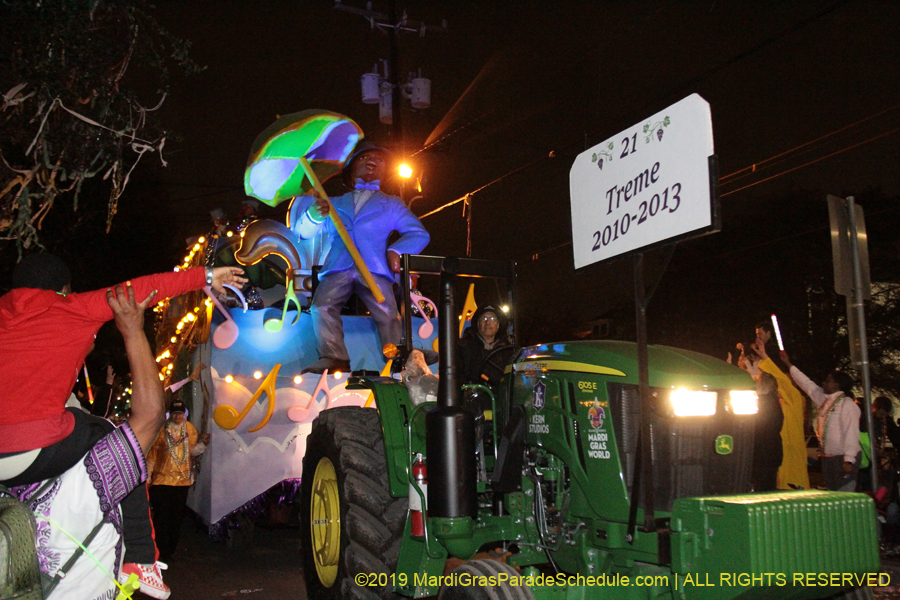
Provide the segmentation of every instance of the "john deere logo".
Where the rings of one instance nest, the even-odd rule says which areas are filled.
[[[715,441],[715,449],[718,454],[725,455],[730,454],[733,450],[733,444],[734,444],[732,436],[724,434],[718,436]]]

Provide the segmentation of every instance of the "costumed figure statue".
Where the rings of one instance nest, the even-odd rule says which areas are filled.
[[[388,173],[392,155],[385,149],[365,141],[360,143],[345,164],[342,176],[345,185],[353,190],[339,197],[332,197],[331,202],[372,275],[385,300],[379,303],[365,282],[343,240],[339,236],[331,219],[326,219],[329,213],[328,201],[310,196],[297,199],[291,211],[300,218],[290,226],[301,239],[310,239],[321,233],[330,240],[330,248],[319,275],[320,281],[312,300],[311,311],[319,358],[303,372],[349,371],[351,366],[344,341],[341,309],[354,292],[361,298],[375,321],[381,344],[399,344],[403,332],[393,292],[394,274],[400,270],[400,254],[419,254],[431,239],[428,233],[399,197],[388,195],[380,191],[381,182]],[[388,238],[395,230],[401,236],[388,247]]]

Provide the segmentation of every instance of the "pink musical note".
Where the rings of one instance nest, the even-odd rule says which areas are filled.
[[[297,405],[289,408],[287,412],[288,418],[294,422],[305,422],[310,412],[314,407],[316,403],[316,398],[320,391],[324,392],[326,399],[326,403],[322,410],[328,409],[332,401],[330,390],[328,386],[328,370],[325,369],[306,407]]]
[[[215,331],[212,336],[215,347],[221,349],[226,349],[233,345],[237,339],[239,334],[239,329],[227,310],[223,307],[219,301],[213,294],[209,286],[202,288],[213,303],[225,317],[226,321],[217,326]]]
[[[434,327],[429,316],[419,303],[423,302],[431,307],[434,315],[437,315],[437,307],[430,299],[410,291],[410,298],[419,309],[419,313],[426,321],[419,327],[418,334],[420,338],[424,340],[428,338],[433,332]]]
[[[190,377],[184,379],[170,385],[165,388],[166,391],[176,392],[182,387],[191,381]]]

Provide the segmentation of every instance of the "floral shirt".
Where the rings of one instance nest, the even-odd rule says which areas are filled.
[[[53,578],[99,522],[104,524],[87,548],[97,563],[84,553],[79,557],[51,594],[48,600],[62,600],[72,598],[95,600],[116,598],[118,591],[113,579],[118,576],[123,557],[122,520],[119,504],[127,494],[146,479],[146,466],[140,445],[127,422],[96,443],[83,459],[56,480],[54,484],[36,496],[44,482],[15,487],[12,492],[33,510],[36,516],[38,554],[42,572]]]

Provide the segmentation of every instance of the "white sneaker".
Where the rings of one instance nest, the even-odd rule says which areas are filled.
[[[167,569],[167,564],[158,561],[152,564],[125,563],[119,575],[119,582],[124,585],[131,573],[137,574],[140,585],[139,591],[151,597],[161,600],[165,600],[170,596],[171,592],[170,588],[163,582],[161,571]]]

